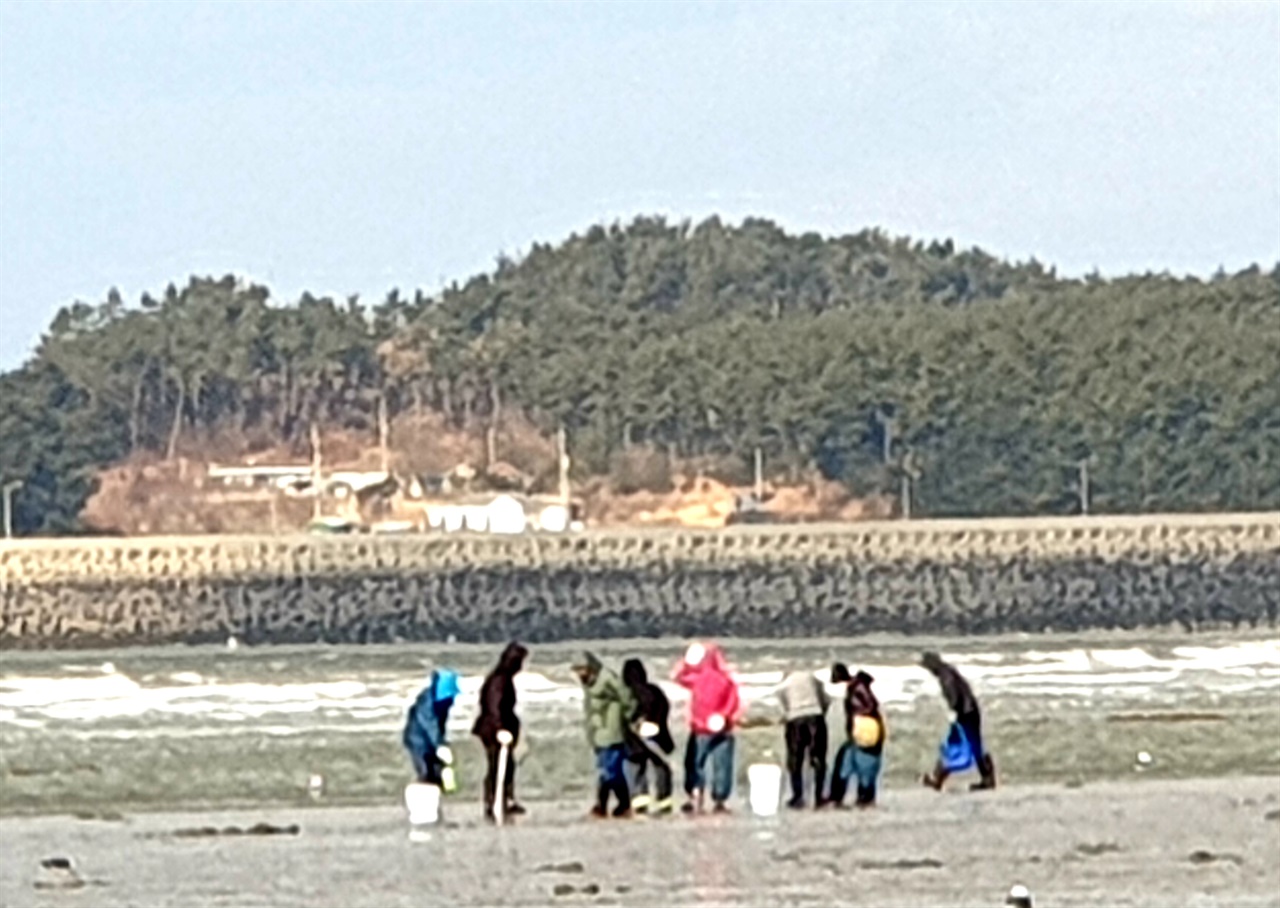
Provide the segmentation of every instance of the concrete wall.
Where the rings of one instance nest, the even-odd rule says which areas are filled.
[[[360,641],[406,639],[496,640],[676,634],[801,635],[889,630],[908,632],[990,632],[1181,625],[1188,628],[1276,622],[1280,600],[1280,513],[900,522],[736,528],[719,532],[671,531],[595,532],[566,536],[238,537],[30,540],[0,543],[0,648],[223,640],[230,634],[247,641]]]

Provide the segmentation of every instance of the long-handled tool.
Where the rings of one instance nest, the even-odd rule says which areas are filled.
[[[506,729],[500,729],[497,734],[497,740],[499,744],[498,761],[496,774],[493,807],[493,813],[496,825],[502,826],[504,822],[505,808],[505,782],[509,750],[514,740],[512,733]]]

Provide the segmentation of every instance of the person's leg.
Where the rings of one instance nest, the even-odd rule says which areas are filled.
[[[624,767],[626,760],[626,752],[625,745],[619,744],[608,749],[607,766],[610,787],[614,792],[617,804],[613,815],[618,817],[630,815],[631,810],[631,803],[630,790],[625,776]]]
[[[655,781],[656,801],[653,805],[653,809],[658,812],[670,810],[673,787],[672,770],[668,763],[655,755],[653,755],[653,765],[655,773]]]
[[[420,783],[424,783],[428,782],[429,765],[424,755],[409,751],[409,755],[412,763],[415,780]]]
[[[814,802],[815,808],[822,807],[825,802],[824,794],[826,783],[827,764],[826,757],[828,746],[827,728],[825,718],[820,716],[813,719],[813,739],[811,743],[810,760],[814,774]]]
[[[855,748],[854,755],[857,783],[856,805],[864,808],[874,805],[876,798],[877,779],[880,767],[880,757],[862,749]]]
[[[803,735],[804,725],[803,720],[796,719],[786,722],[784,737],[786,749],[786,759],[791,788],[791,799],[788,806],[793,807],[803,806],[803,768],[804,744]]]
[[[504,783],[504,801],[505,805],[504,812],[508,815],[518,815],[526,813],[525,808],[517,803],[514,794],[514,782],[517,766],[514,756],[514,744],[506,749],[507,756]]]
[[[838,807],[843,805],[843,800],[846,793],[849,768],[849,752],[852,745],[844,742],[838,750],[833,763],[828,797],[829,801]]]
[[[733,735],[728,734],[719,737],[714,749],[712,770],[713,774],[712,785],[712,795],[717,810],[725,809],[725,805],[731,795],[734,778],[734,765],[735,739]]]
[[[957,718],[970,743],[981,779],[979,783],[971,787],[976,790],[992,789],[996,787],[994,763],[990,754],[986,751],[983,740],[980,713],[976,711]]]
[[[484,745],[487,764],[486,774],[484,782],[484,809],[486,818],[493,818],[494,811],[497,771],[500,748],[496,742],[485,740]]]
[[[687,740],[684,756],[684,791],[691,800],[698,788],[697,779],[697,735],[691,732]]]

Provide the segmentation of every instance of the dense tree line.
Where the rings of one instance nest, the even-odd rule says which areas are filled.
[[[862,494],[893,492],[906,472],[914,479],[917,513],[936,515],[1060,513],[1077,509],[1076,469],[1087,462],[1097,512],[1280,508],[1280,266],[1202,280],[1161,275],[1065,280],[1036,262],[1014,264],[946,242],[920,243],[874,231],[836,238],[788,235],[769,222],[678,224],[643,217],[626,226],[595,227],[556,246],[536,245],[518,260],[501,258],[493,271],[433,295],[392,293],[376,305],[304,295],[292,304],[274,305],[267,289],[231,278],[197,279],[129,307],[114,290],[101,305],[77,303],[58,313],[29,363],[0,377],[0,479],[21,478],[16,524],[25,532],[71,530],[99,467],[139,451],[170,458],[186,443],[227,433],[304,446],[312,425],[374,431],[380,401],[394,415],[433,412],[461,429],[480,429],[516,412],[548,433],[566,427],[580,472],[603,474],[620,452],[640,448],[742,470],[761,447],[772,474],[796,477],[814,469]]]

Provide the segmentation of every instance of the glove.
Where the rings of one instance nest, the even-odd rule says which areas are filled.
[[[436,755],[440,763],[449,766],[453,764],[453,755],[450,747],[443,745],[437,749]]]
[[[720,714],[712,714],[708,720],[708,727],[711,732],[716,733],[723,731],[726,725],[726,721],[724,716]]]
[[[659,726],[655,723],[647,721],[643,721],[639,728],[639,733],[642,738],[649,739],[655,738],[659,734],[660,730]]]
[[[506,729],[500,729],[497,734],[496,737],[498,743],[503,746],[509,746],[514,742],[514,737],[510,731]]]

